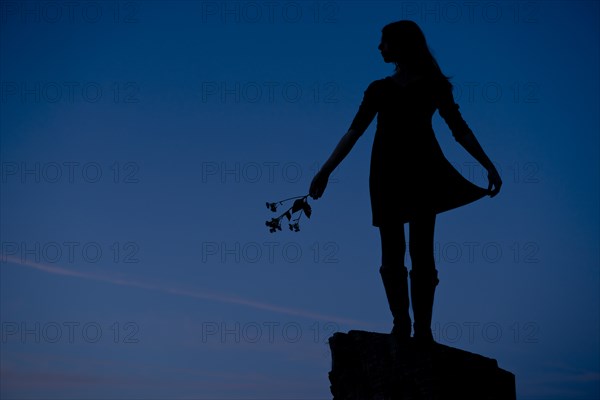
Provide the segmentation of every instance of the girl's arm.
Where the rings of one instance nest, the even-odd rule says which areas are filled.
[[[342,137],[330,156],[311,182],[309,194],[312,198],[317,199],[322,196],[327,184],[330,175],[350,152],[353,147],[361,135],[365,132],[377,113],[379,98],[379,81],[373,81],[364,92],[363,99],[353,120],[348,130]]]
[[[360,131],[354,128],[350,128],[342,137],[328,159],[312,180],[309,191],[309,194],[312,198],[317,199],[321,197],[326,187],[330,175],[350,152],[353,147],[363,132]]]
[[[488,189],[491,197],[497,195],[502,184],[502,181],[498,172],[493,164],[482,148],[475,136],[463,118],[459,110],[459,106],[454,100],[451,87],[447,81],[442,81],[436,89],[436,105],[440,115],[445,121],[449,127],[456,141],[488,171]]]
[[[489,181],[488,189],[490,192],[490,197],[497,195],[502,184],[502,181],[497,170],[487,155],[484,151],[474,135],[471,133],[467,133],[461,137],[458,141],[466,151],[478,161],[488,172],[488,183]]]

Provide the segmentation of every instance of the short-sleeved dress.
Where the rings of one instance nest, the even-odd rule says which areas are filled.
[[[357,113],[350,126],[361,131],[365,130],[377,114],[377,126],[371,154],[369,183],[373,225],[379,227],[383,225],[405,223],[422,214],[444,212],[470,203],[482,198],[490,192],[466,180],[451,164],[443,154],[432,127],[432,118],[436,109],[448,125],[456,141],[471,131],[459,112],[459,106],[455,103],[451,87],[445,79],[420,78],[402,86],[391,77],[372,81],[367,88]]]

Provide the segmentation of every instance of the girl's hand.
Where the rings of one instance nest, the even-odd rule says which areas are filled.
[[[320,170],[314,177],[311,183],[309,191],[309,195],[315,200],[321,197],[323,194],[327,185],[329,177],[329,174]]]
[[[490,193],[490,197],[492,197],[496,196],[499,192],[502,185],[502,181],[498,172],[495,167],[491,167],[488,171],[488,190]]]

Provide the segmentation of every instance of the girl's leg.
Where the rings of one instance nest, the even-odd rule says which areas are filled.
[[[434,233],[436,214],[429,214],[420,216],[409,223],[409,248],[412,264],[412,268],[410,275],[411,296],[414,320],[414,338],[428,342],[434,341],[431,329],[432,311],[434,298],[435,288],[439,282],[436,269],[433,250],[434,244]]]
[[[381,240],[382,264],[384,266],[388,266],[392,267],[397,266],[404,266],[404,261],[406,250],[406,242],[403,225],[400,227],[381,227],[379,228]]]
[[[409,250],[412,263],[413,269],[426,270],[430,272],[435,269],[434,252],[434,235],[436,216],[435,214],[428,214],[413,219],[409,224]]]
[[[399,228],[395,227],[380,227],[382,258],[382,264],[380,268],[380,272],[383,282],[390,309],[394,318],[394,325],[391,333],[400,339],[409,339],[411,331],[411,322],[409,314],[408,272],[404,264],[404,260],[406,249],[406,244],[403,225]]]

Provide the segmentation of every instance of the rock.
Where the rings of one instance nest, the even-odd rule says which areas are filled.
[[[502,400],[516,399],[515,376],[511,373],[499,368],[496,360],[437,343],[421,344],[412,339],[400,342],[389,334],[352,330],[347,333],[337,332],[328,339],[332,357],[332,369],[329,375],[334,400],[358,400],[453,399]]]

